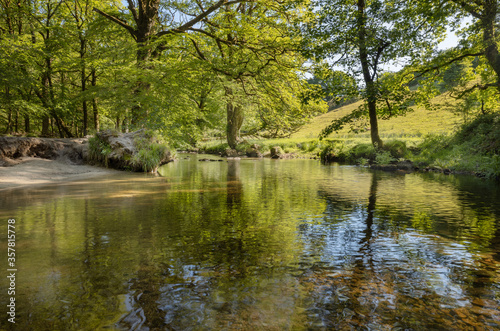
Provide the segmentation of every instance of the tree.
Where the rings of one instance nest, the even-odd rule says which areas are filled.
[[[382,113],[392,116],[406,112],[410,101],[403,96],[408,94],[408,78],[402,75],[396,79],[387,79],[383,83],[381,79],[388,66],[398,64],[407,63],[423,54],[428,54],[445,31],[441,26],[421,18],[419,13],[424,9],[414,2],[404,1],[358,0],[354,3],[346,0],[316,0],[311,3],[312,11],[315,15],[311,21],[303,25],[302,29],[306,42],[304,46],[306,56],[317,59],[327,59],[333,68],[342,68],[352,77],[358,81],[358,93],[365,101],[363,107],[333,123],[325,129],[323,135],[327,135],[333,131],[341,128],[346,124],[368,115],[370,123],[371,139],[374,146],[382,147],[378,127],[378,117]],[[444,18],[436,17],[435,22]]]
[[[463,27],[459,30],[460,39],[458,45],[440,53],[430,59],[424,59],[418,69],[419,76],[428,78],[427,84],[423,90],[425,94],[432,89],[435,81],[442,79],[445,83],[449,76],[450,70],[455,66],[463,66],[463,70],[468,74],[459,76],[450,92],[453,98],[459,99],[459,108],[467,114],[474,109],[480,109],[481,113],[485,113],[490,109],[498,108],[498,98],[500,90],[500,62],[498,22],[496,18],[499,14],[499,0],[477,0],[473,1],[451,0],[444,0],[440,1],[423,1],[427,3],[432,3],[438,10],[433,12],[429,11],[422,12],[429,21],[436,15],[447,17],[453,27],[457,27],[461,19],[466,17],[471,19],[471,23]]]
[[[224,5],[226,6],[244,1],[237,0],[233,1],[220,0],[214,4],[210,2],[198,1],[194,4],[180,1],[170,2],[163,2],[159,0],[127,0],[128,7],[133,24],[129,24],[120,14],[113,14],[107,13],[96,8],[93,9],[104,17],[127,30],[130,34],[136,43],[137,61],[137,66],[143,70],[149,69],[151,65],[150,61],[159,57],[169,46],[168,36],[183,34],[189,32],[198,31],[197,24],[203,21],[206,22],[212,14]],[[148,110],[136,105],[132,110],[132,121],[135,126],[139,121],[144,120],[147,115]],[[139,94],[143,91],[149,89],[149,83],[138,80],[135,94]]]
[[[197,30],[200,36],[190,35],[189,37],[194,47],[194,55],[200,60],[201,64],[218,76],[224,93],[226,105],[226,135],[229,146],[234,149],[240,141],[240,131],[246,118],[253,112],[258,118],[259,125],[251,128],[251,132],[265,131],[272,136],[282,136],[291,133],[308,118],[306,113],[319,112],[321,107],[305,107],[299,103],[299,94],[308,87],[304,80],[301,81],[300,74],[303,70],[304,59],[297,53],[299,39],[292,36],[290,27],[293,22],[301,17],[301,6],[292,1],[278,2],[272,0],[268,1],[244,2],[231,5],[227,4],[208,21]]]

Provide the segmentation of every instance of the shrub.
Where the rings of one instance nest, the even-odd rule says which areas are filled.
[[[350,154],[346,151],[344,143],[339,141],[327,141],[321,145],[323,146],[319,154],[320,158],[323,163],[336,162],[344,162],[348,159]]]
[[[230,146],[226,143],[221,143],[219,144],[218,144],[210,146],[206,146],[202,148],[202,150],[204,153],[211,154],[221,154],[225,152],[229,147]]]
[[[407,151],[407,147],[405,142],[397,140],[391,140],[393,141],[388,141],[384,144],[383,149],[391,154],[391,156],[398,159],[401,158],[405,157]]]
[[[131,163],[133,167],[141,169],[145,172],[154,172],[165,157],[168,152],[167,146],[162,144],[154,143],[146,147],[139,149],[137,153],[132,157]]]
[[[375,158],[375,162],[376,164],[385,165],[389,164],[395,161],[397,161],[396,160],[389,151],[385,151],[383,150],[377,152]]]
[[[377,155],[376,150],[372,144],[359,144],[354,146],[351,150],[350,157],[352,161],[355,161],[361,158],[367,159],[371,161],[374,161]]]
[[[101,139],[97,136],[93,136],[88,140],[89,146],[89,159],[94,162],[98,163],[103,164],[108,168],[108,156],[111,154],[112,150],[111,146],[105,141]]]

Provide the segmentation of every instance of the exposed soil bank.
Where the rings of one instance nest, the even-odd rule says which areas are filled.
[[[88,165],[84,165],[88,152],[88,148],[87,139],[82,138],[78,139],[65,139],[22,137],[0,137],[0,190],[29,185],[48,184],[65,181],[85,179],[100,175],[115,173],[115,170],[107,169]]]

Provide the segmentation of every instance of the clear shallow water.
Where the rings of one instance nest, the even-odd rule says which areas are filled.
[[[383,330],[462,329],[491,330],[500,328],[500,189],[499,184],[470,177],[446,176],[439,174],[407,174],[375,172],[357,167],[333,165],[325,166],[311,160],[233,160],[218,162],[198,162],[198,155],[184,155],[185,158],[161,168],[162,177],[128,173],[81,182],[0,192],[1,219],[16,218],[17,277],[16,282],[17,330],[149,330],[253,330],[364,329]],[[7,226],[0,228],[2,253],[7,251]],[[7,283],[3,275],[0,290],[3,305],[7,303]],[[0,328],[12,327],[3,317]]]

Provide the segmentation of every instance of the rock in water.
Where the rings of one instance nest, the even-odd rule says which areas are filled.
[[[271,158],[276,159],[280,158],[283,153],[281,147],[279,146],[275,146],[270,149],[271,154]]]

